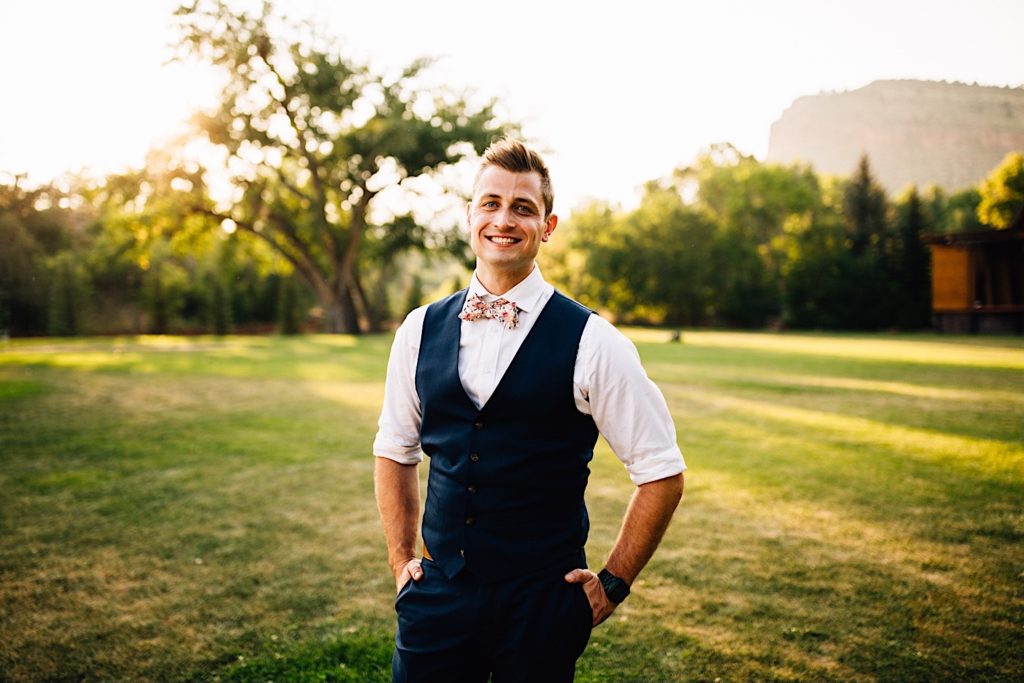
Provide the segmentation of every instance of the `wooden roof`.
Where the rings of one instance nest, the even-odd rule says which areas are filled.
[[[1002,230],[997,229],[947,234],[934,234],[924,237],[927,242],[933,244],[955,246],[977,246],[1002,243],[1024,242],[1024,219],[1019,211],[1018,215],[1010,228]]]

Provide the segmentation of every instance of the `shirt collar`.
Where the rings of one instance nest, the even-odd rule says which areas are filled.
[[[529,312],[535,309],[543,293],[546,285],[538,265],[534,264],[534,268],[526,278],[502,295],[491,295],[479,281],[475,270],[468,289],[468,295],[478,295],[488,302],[501,298],[514,302],[519,309],[525,312]]]

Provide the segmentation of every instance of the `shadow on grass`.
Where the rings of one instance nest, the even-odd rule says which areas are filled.
[[[229,663],[214,664],[211,671],[198,673],[190,678],[194,681],[267,681],[359,683],[385,683],[391,680],[392,634],[382,629],[356,631],[351,627],[315,640],[304,640],[289,644],[270,641],[262,645],[258,653],[250,657],[232,655]],[[638,682],[677,680],[713,680],[717,671],[738,669],[740,663],[735,657],[704,647],[696,640],[662,628],[652,635],[650,626],[639,631],[627,624],[609,624],[600,627],[577,666],[576,683]]]
[[[355,631],[352,627],[326,635],[319,639],[286,643],[270,640],[263,644],[257,653],[250,657],[231,655],[231,663],[214,664],[210,672],[198,672],[188,679],[194,681],[268,681],[352,683],[385,683],[391,680],[391,662],[393,647],[393,636],[383,630]]]
[[[742,669],[741,658],[713,647],[654,620],[640,622],[618,619],[614,616],[596,629],[582,657],[577,662],[575,683],[662,683],[668,681],[707,681],[720,680],[724,672],[736,672]]]

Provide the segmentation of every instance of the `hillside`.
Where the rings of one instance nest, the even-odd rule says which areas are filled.
[[[1010,151],[1024,150],[1024,88],[992,87],[956,83],[904,80],[882,80],[849,92],[828,93],[798,98],[771,127],[768,161],[786,162],[797,160],[809,162],[820,172],[845,175],[851,174],[861,154],[866,151],[879,180],[892,193],[913,182],[922,187],[932,183],[954,190],[973,185],[986,176]]]

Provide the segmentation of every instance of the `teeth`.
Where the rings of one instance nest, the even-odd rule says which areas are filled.
[[[493,237],[488,238],[493,242],[504,245],[513,244],[519,240],[509,237],[491,236]]]

